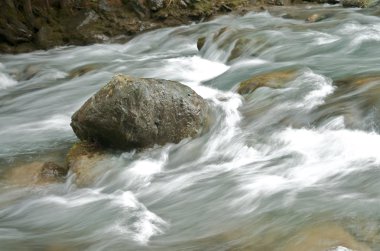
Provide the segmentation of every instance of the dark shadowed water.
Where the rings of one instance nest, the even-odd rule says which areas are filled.
[[[17,161],[32,161],[47,156],[62,156],[77,139],[70,127],[70,117],[83,103],[116,73],[177,80],[191,87],[214,107],[215,120],[210,131],[196,140],[187,139],[176,145],[170,144],[141,152],[128,152],[114,156],[101,164],[101,171],[94,182],[84,187],[76,187],[72,173],[65,183],[30,188],[9,186],[4,180],[0,184],[0,250],[255,250],[262,251],[279,250],[290,251],[315,250],[306,246],[296,248],[296,236],[305,229],[319,227],[313,232],[317,237],[329,230],[343,240],[328,250],[348,251],[355,247],[354,241],[362,242],[360,250],[380,250],[380,77],[363,84],[338,84],[340,79],[380,75],[380,19],[377,10],[342,9],[338,7],[314,7],[306,10],[279,8],[271,12],[249,13],[243,16],[224,16],[210,22],[175,28],[163,29],[144,34],[125,44],[59,48],[48,51],[16,55],[0,55],[0,173]],[[271,72],[283,69],[294,69],[297,76],[277,89],[263,87],[244,97],[235,93],[239,83],[255,74]],[[329,17],[317,23],[308,23],[303,20],[313,13],[324,13]],[[204,47],[199,52],[196,46],[197,38],[207,36]],[[239,49],[232,50],[240,42]]]

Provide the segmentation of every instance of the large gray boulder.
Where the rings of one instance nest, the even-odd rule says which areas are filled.
[[[73,114],[71,125],[79,139],[97,143],[103,146],[118,149],[146,148],[157,144],[162,145],[169,142],[176,143],[185,138],[198,136],[208,123],[208,105],[201,97],[190,88],[178,82],[158,79],[151,79],[137,78],[120,74],[113,77],[111,81],[90,98],[78,111]]]

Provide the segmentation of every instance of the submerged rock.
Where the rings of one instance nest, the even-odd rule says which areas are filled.
[[[74,69],[69,72],[69,78],[74,78],[79,77],[95,70],[99,68],[101,66],[98,64],[87,64]]]
[[[86,186],[91,184],[104,170],[108,166],[102,165],[102,161],[106,159],[107,153],[97,146],[93,144],[86,142],[80,142],[73,145],[73,146],[69,151],[66,157],[67,164],[70,171],[75,174],[75,183],[79,186]]]
[[[319,22],[326,19],[330,17],[332,15],[326,14],[321,14],[315,13],[317,14],[313,14],[309,16],[305,19],[306,22],[311,23]]]
[[[380,83],[380,75],[376,74],[372,75],[371,74],[369,75],[362,75],[340,79],[334,81],[337,86],[346,86],[357,87],[366,85],[374,83]]]
[[[233,49],[232,50],[227,60],[227,62],[231,61],[239,57],[244,54],[245,48],[250,41],[249,39],[245,38],[239,38],[236,42]]]
[[[337,225],[330,224],[328,225],[324,225],[318,226],[301,231],[288,241],[287,245],[281,250],[288,251],[316,251],[339,250],[349,250],[372,251],[369,247],[364,244],[359,242],[349,233],[344,229]]]
[[[250,93],[256,90],[257,88],[262,87],[278,88],[281,87],[287,82],[293,79],[297,76],[297,71],[295,70],[282,70],[280,71],[261,74],[256,75],[245,81],[241,82],[238,88],[238,93],[242,95]]]
[[[60,166],[53,162],[31,162],[33,163],[26,164],[19,166],[11,168],[5,175],[6,182],[12,185],[25,186],[37,185],[41,185],[59,182],[62,182],[67,173],[68,169],[65,167]]]
[[[126,149],[151,147],[156,144],[162,145],[166,143],[177,143],[186,137],[197,137],[208,123],[208,105],[201,97],[190,88],[178,82],[158,79],[143,79],[120,74],[113,77],[111,81],[86,102],[72,117],[71,126],[79,139],[97,143],[103,146],[118,149]]]

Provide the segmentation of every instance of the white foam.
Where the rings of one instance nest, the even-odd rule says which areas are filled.
[[[164,67],[160,71],[155,74],[159,75],[157,77],[165,78],[169,78],[172,80],[176,80],[186,84],[192,85],[196,85],[203,81],[209,80],[223,73],[229,69],[229,66],[222,63],[208,60],[202,58],[198,56],[193,56],[189,57],[184,57],[174,58],[168,59],[163,61]]]
[[[303,160],[295,166],[287,170],[285,174],[288,178],[298,184],[308,186],[335,176],[344,176],[356,171],[363,171],[364,166],[354,163],[366,162],[370,161],[376,163],[380,163],[380,158],[378,151],[380,144],[380,135],[373,133],[369,133],[362,131],[338,130],[326,130],[296,129],[288,128],[277,136],[287,144],[283,149],[283,154],[299,154]]]
[[[380,41],[380,25],[378,24],[366,24],[364,25],[356,23],[350,23],[343,25],[344,26],[339,29],[338,30],[338,34],[339,33],[345,36],[349,36],[352,38],[349,46],[351,51],[354,50],[359,47],[362,43],[370,41]]]
[[[323,45],[332,43],[337,41],[341,39],[339,38],[341,37],[332,35],[326,33],[318,32],[317,33],[317,37],[315,43],[317,45]]]
[[[344,116],[338,116],[328,121],[323,125],[321,126],[321,130],[335,130],[344,129],[345,127]]]
[[[147,209],[143,204],[139,202],[135,196],[131,192],[127,191],[115,196],[114,202],[121,205],[125,208],[126,219],[121,219],[118,223],[113,226],[117,231],[128,233],[132,235],[133,239],[141,244],[146,244],[152,236],[163,233],[163,228],[167,226],[166,222],[155,214]],[[131,218],[135,218],[138,219],[131,224],[125,223]]]
[[[118,216],[115,221],[106,222],[103,228],[99,229],[100,234],[110,234],[123,235],[123,238],[131,239],[143,245],[147,243],[152,236],[162,233],[168,225],[165,221],[155,214],[147,209],[135,196],[131,191],[116,191],[113,193],[105,193],[100,189],[79,189],[71,192],[65,195],[58,196],[54,195],[43,196],[25,202],[15,210],[9,213],[9,217],[18,217],[26,214],[35,219],[41,217],[41,209],[45,210],[47,207],[61,215],[63,221],[66,217],[72,217],[71,214],[65,214],[69,211],[78,210],[78,214],[82,210],[87,210],[91,207],[96,207],[97,213],[101,215],[108,214],[109,210],[117,212]],[[52,223],[56,221],[51,219]]]
[[[342,246],[338,246],[338,247],[331,249],[327,250],[330,251],[353,251],[353,250]]]
[[[10,77],[9,75],[4,73],[0,72],[0,89],[5,89],[9,87],[17,85],[18,82]]]
[[[235,63],[233,65],[234,69],[236,67],[242,67],[257,66],[270,63],[270,61],[257,58],[255,59],[245,59],[238,61]]]
[[[238,109],[242,104],[241,96],[229,93],[224,95],[225,101],[221,101],[216,98],[219,96],[214,96],[213,101],[215,104],[221,107],[225,113],[225,115],[220,123],[220,130],[217,130],[217,135],[214,135],[212,141],[208,142],[205,152],[202,158],[203,159],[211,158],[220,152],[227,147],[231,149],[230,153],[234,154],[233,147],[234,138],[241,132],[241,128],[239,126],[242,117]],[[239,144],[239,146],[235,148],[238,152],[243,145]]]
[[[126,177],[133,177],[136,179],[144,179],[145,183],[150,181],[153,175],[162,171],[164,166],[167,161],[168,157],[168,153],[169,147],[167,147],[162,149],[162,153],[160,154],[159,158],[155,159],[153,158],[149,158],[139,159],[131,163],[131,165],[127,167],[123,175]]]
[[[315,107],[324,103],[324,98],[328,95],[334,92],[335,88],[332,84],[332,80],[321,75],[315,73],[309,70],[304,72],[301,76],[294,80],[291,87],[299,89],[301,91],[305,91],[309,92],[304,95],[303,99],[298,100],[295,105],[296,108],[301,108],[307,110],[309,110]],[[290,90],[293,91],[295,90]]]

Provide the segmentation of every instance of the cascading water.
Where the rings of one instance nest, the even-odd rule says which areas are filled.
[[[72,172],[64,184],[31,187],[11,187],[3,179],[0,184],[0,250],[286,250],[302,250],[291,246],[298,231],[321,225],[345,239],[334,250],[348,250],[353,240],[336,230],[338,224],[350,232],[350,236],[363,243],[360,250],[380,250],[380,184],[380,139],[379,132],[380,80],[361,85],[337,85],[334,80],[379,73],[380,59],[380,19],[374,10],[342,9],[338,7],[300,9],[293,7],[275,9],[270,13],[249,13],[243,16],[223,16],[211,22],[158,30],[141,35],[125,44],[108,44],[79,47],[65,47],[19,55],[0,55],[0,172],[4,173],[9,165],[18,161],[31,161],[41,158],[64,155],[76,139],[70,127],[70,115],[116,73],[175,80],[190,86],[212,105],[215,116],[211,129],[201,137],[137,152],[126,152],[112,157],[101,163],[97,178],[89,186],[77,187]],[[279,88],[262,87],[243,97],[236,93],[237,85],[252,75],[290,68],[296,70],[296,77]],[[289,11],[295,17],[322,11],[329,13],[329,18],[317,23],[306,23],[303,18],[285,18]],[[206,37],[204,47],[198,52],[196,42],[199,37]],[[89,69],[77,75],[72,72],[83,67]]]

